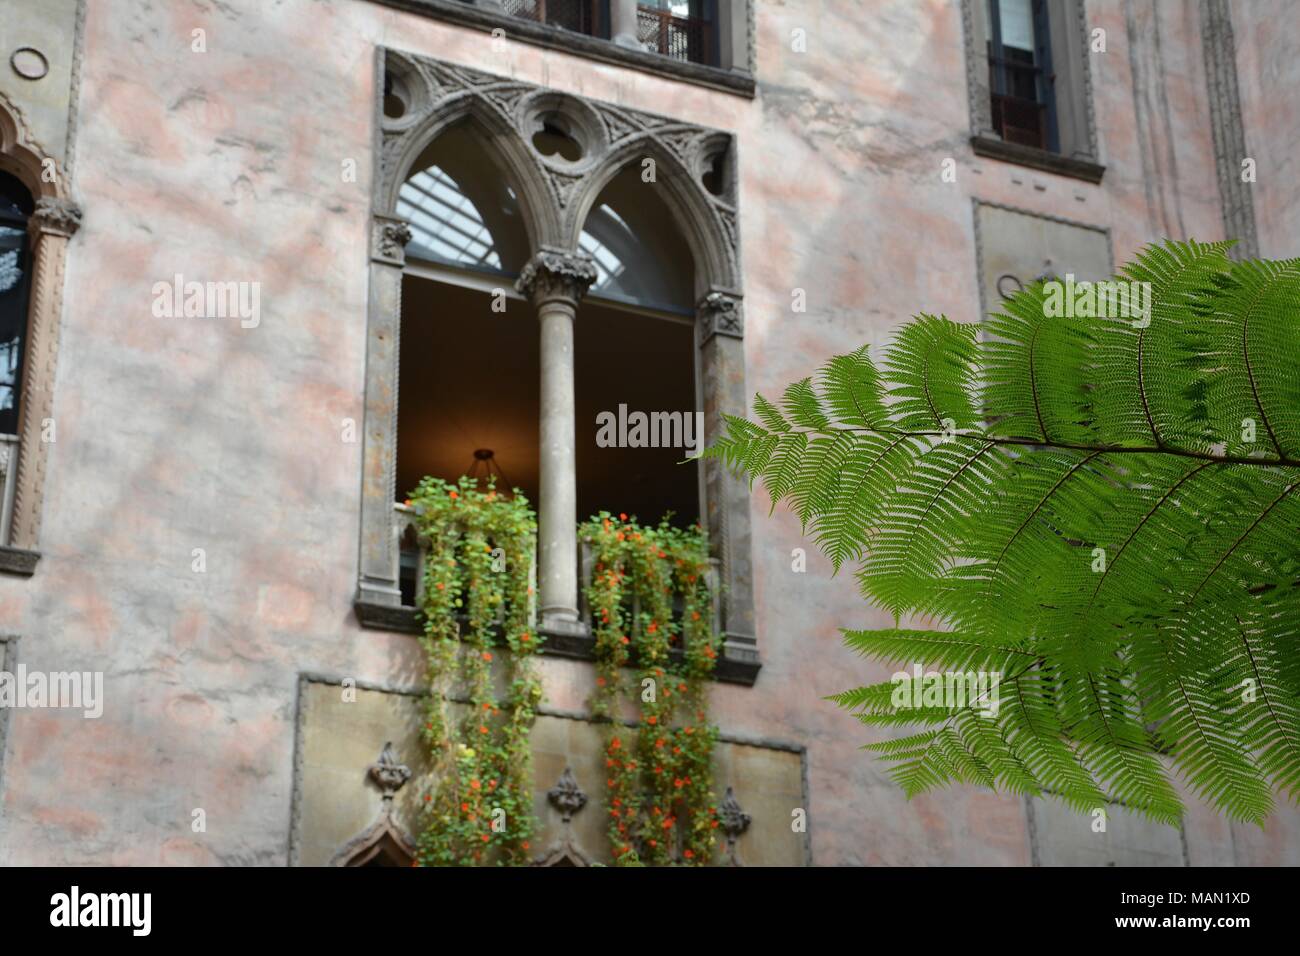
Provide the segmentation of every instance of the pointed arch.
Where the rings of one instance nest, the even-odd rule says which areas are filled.
[[[37,201],[43,198],[62,198],[66,196],[64,182],[65,177],[61,175],[50,177],[42,175],[53,161],[44,150],[32,137],[21,110],[0,90],[0,169],[18,178]]]
[[[630,166],[647,157],[655,161],[656,180],[663,188],[661,197],[689,249],[695,268],[695,297],[698,302],[712,289],[736,290],[739,286],[738,265],[731,243],[714,204],[691,169],[655,138],[647,134],[621,143],[604,156],[596,167],[586,177],[572,203],[565,224],[565,248],[577,248],[578,239],[597,199],[614,178]]]
[[[463,123],[480,138],[484,151],[516,194],[528,239],[533,250],[554,242],[559,233],[559,223],[554,211],[556,203],[547,179],[531,152],[511,124],[488,99],[468,90],[443,102],[403,137],[404,144],[382,189],[379,213],[394,216],[401,187],[416,170],[418,159],[449,129]]]

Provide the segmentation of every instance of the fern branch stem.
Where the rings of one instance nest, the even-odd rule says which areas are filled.
[[[1300,459],[1282,455],[1274,457],[1250,457],[1234,455],[1217,455],[1213,453],[1167,445],[1153,446],[1127,446],[1065,442],[1055,439],[1046,443],[1037,438],[1021,438],[1006,436],[995,436],[979,432],[948,432],[932,430],[911,430],[880,426],[850,426],[824,429],[791,429],[811,435],[829,436],[837,432],[850,432],[920,438],[935,437],[951,440],[960,439],[992,443],[999,446],[1047,447],[1107,454],[1161,454],[1194,459],[1217,464],[1235,464],[1253,466],[1300,468]]]

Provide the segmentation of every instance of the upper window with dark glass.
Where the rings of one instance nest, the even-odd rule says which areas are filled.
[[[715,0],[640,0],[637,6],[637,38],[647,49],[678,60],[711,65],[718,63]]]
[[[0,171],[0,434],[16,435],[19,425],[19,407],[24,339],[27,325],[30,260],[27,237],[27,225],[34,208],[31,194],[15,177]]]
[[[986,0],[985,7],[989,83],[992,100],[992,126],[1004,141],[1054,152],[1060,152],[1047,0]]]

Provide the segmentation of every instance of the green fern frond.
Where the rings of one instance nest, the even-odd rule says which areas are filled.
[[[909,795],[958,782],[1055,797],[1084,813],[1115,800],[1158,821],[1175,823],[1183,812],[1172,774],[1230,818],[1262,823],[1274,806],[1275,790],[1300,800],[1300,377],[1300,260],[1232,262],[1226,244],[1188,241],[1148,247],[1120,272],[1093,303],[1132,305],[1137,311],[1062,314],[1063,285],[1040,281],[1007,301],[981,327],[923,313],[900,329],[877,363],[865,348],[831,359],[816,375],[790,385],[779,406],[757,399],[757,422],[728,419],[728,432],[708,451],[792,507],[835,567],[857,562],[857,581],[866,600],[896,616],[929,616],[936,630],[845,631],[847,646],[877,661],[999,676],[998,701],[895,703],[896,680],[830,697],[871,728],[928,727],[920,734],[871,744]]]

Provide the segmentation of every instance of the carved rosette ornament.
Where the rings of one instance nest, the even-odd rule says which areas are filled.
[[[29,220],[29,232],[34,238],[44,234],[51,234],[70,238],[78,229],[81,223],[82,214],[80,208],[70,200],[52,197],[43,197],[36,202],[35,209]]]
[[[368,774],[381,790],[382,798],[385,802],[391,802],[396,794],[412,776],[412,772],[408,766],[398,763],[390,740],[385,744],[378,761],[368,767]]]
[[[538,305],[557,299],[568,301],[576,305],[597,277],[597,271],[593,260],[586,255],[565,253],[553,250],[542,250],[533,256],[525,265],[516,283],[516,288]]]
[[[568,824],[574,815],[583,809],[589,799],[577,782],[570,767],[566,766],[556,785],[547,792],[549,802],[562,813],[562,822]]]
[[[715,291],[706,296],[697,308],[701,344],[715,335],[725,335],[738,338],[743,338],[743,316],[742,299],[738,296],[725,292]]]

